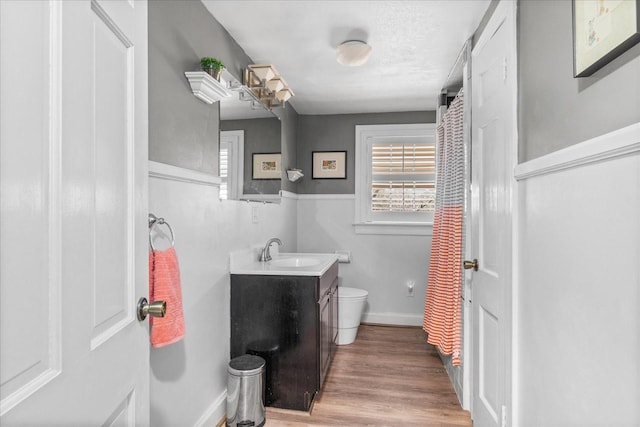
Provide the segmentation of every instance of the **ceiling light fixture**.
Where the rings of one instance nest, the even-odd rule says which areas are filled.
[[[366,42],[359,40],[348,40],[339,45],[336,50],[336,58],[339,63],[346,66],[359,66],[365,64],[371,55],[372,48]]]
[[[252,64],[245,69],[243,76],[244,84],[250,92],[252,98],[262,104],[266,109],[270,110],[275,107],[284,106],[285,102],[294,95],[293,91],[288,86],[283,78],[278,73],[273,65],[267,64]]]

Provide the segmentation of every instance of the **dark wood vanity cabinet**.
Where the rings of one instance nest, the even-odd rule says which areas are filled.
[[[338,265],[336,261],[322,276],[264,275],[231,274],[231,333],[230,354],[232,358],[248,353],[259,354],[255,349],[270,349],[266,358],[268,371],[266,385],[267,405],[275,407],[308,411],[316,395],[320,391],[334,352],[337,335],[337,301]]]

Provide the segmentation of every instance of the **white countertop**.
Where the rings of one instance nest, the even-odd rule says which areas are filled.
[[[338,258],[338,254],[322,253],[274,253],[272,261],[266,262],[259,262],[254,255],[251,260],[246,257],[232,255],[230,261],[230,273],[235,274],[258,275],[280,275],[303,276],[322,276]],[[294,264],[298,260],[312,262],[312,265],[304,266],[287,266],[277,265],[278,262],[290,262]]]

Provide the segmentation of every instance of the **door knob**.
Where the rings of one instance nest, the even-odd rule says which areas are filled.
[[[465,269],[473,269],[474,271],[478,271],[478,261],[479,260],[475,259],[472,261],[465,260],[463,263],[464,270]]]
[[[138,302],[137,307],[137,317],[140,322],[146,319],[147,315],[151,315],[153,317],[164,317],[166,313],[166,301],[156,301],[149,304],[146,298],[142,297]]]

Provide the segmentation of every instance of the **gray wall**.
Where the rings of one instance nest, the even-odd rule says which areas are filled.
[[[199,70],[199,58],[205,56],[213,56],[221,59],[227,68],[236,75],[240,75],[240,69],[250,63],[250,59],[199,1],[150,1],[149,7],[149,160],[218,175],[219,103],[206,104],[195,97],[183,72]]]
[[[639,425],[640,413],[638,409],[640,374],[638,366],[639,341],[638,292],[638,185],[640,178],[638,152],[588,164],[584,158],[572,158],[579,166],[549,173],[537,168],[536,175],[519,181],[518,200],[519,279],[516,305],[518,321],[514,335],[519,357],[515,367],[518,371],[517,395],[519,419],[512,420],[514,425],[532,426]],[[637,122],[640,118],[640,45],[635,46],[589,77],[573,79],[572,10],[570,1],[545,1],[527,0],[519,2],[518,52],[519,64],[519,161],[523,162],[549,155],[555,162],[554,152]]]
[[[298,136],[297,128],[299,119],[299,115],[294,108],[287,104],[285,109],[281,111],[280,116],[282,124],[282,146],[281,150],[282,154],[282,166],[283,172],[282,189],[291,192],[296,193],[298,184],[290,182],[286,176],[286,169],[297,168]]]
[[[217,175],[218,171],[219,127],[219,103],[208,105],[197,99],[192,93],[184,72],[199,70],[199,59],[204,56],[213,56],[221,59],[230,73],[239,78],[242,74],[242,69],[253,62],[219,22],[213,17],[200,1],[151,1],[149,8],[149,156],[150,160]],[[283,151],[283,169],[296,162],[296,139],[297,113],[291,105],[287,105],[286,109],[278,112],[282,123],[282,147],[276,151]],[[296,191],[292,183],[283,183],[289,190]]]
[[[519,82],[519,161],[523,162],[631,124],[640,120],[640,44],[635,46],[588,78],[573,78],[573,69],[572,8],[571,1],[528,0],[519,2],[518,34]]]
[[[240,130],[244,130],[244,185],[243,194],[276,194],[280,191],[281,184],[279,180],[252,180],[252,155],[255,153],[281,153],[281,123],[279,119],[275,118],[248,119],[242,120],[226,120],[220,122],[220,127],[222,131]]]
[[[176,230],[176,249],[179,253],[186,335],[183,341],[161,349],[152,349],[150,358],[151,376],[150,380],[151,422],[152,426],[215,425],[223,415],[229,353],[229,289],[228,252],[263,244],[269,237],[278,236],[286,243],[287,249],[295,252],[297,239],[295,227],[297,208],[291,199],[282,200],[282,204],[259,205],[235,201],[218,201],[217,188],[175,180],[151,178],[149,184],[149,210],[167,218]],[[199,1],[149,1],[149,150],[150,160],[211,174],[218,174],[219,104],[207,105],[193,96],[184,72],[198,69],[200,56],[214,56],[220,58],[234,75],[240,75],[240,68],[252,62]],[[295,143],[296,112],[289,108],[282,118],[282,126],[288,132],[282,139]],[[282,147],[283,152],[292,152],[295,158],[295,150]]]
[[[331,115],[298,115],[298,130],[297,167],[303,170],[305,177],[297,185],[297,193],[310,194],[355,194],[355,125],[387,124],[424,123],[435,123],[435,111],[420,112]],[[347,150],[347,179],[312,179],[312,151],[343,151]]]

